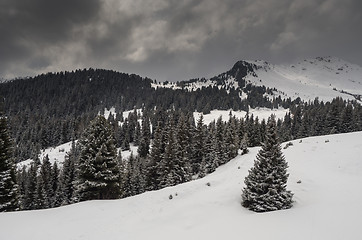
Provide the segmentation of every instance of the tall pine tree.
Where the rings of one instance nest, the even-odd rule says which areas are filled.
[[[84,134],[79,142],[81,149],[80,157],[78,162],[77,171],[78,169],[76,189],[77,191],[76,198],[80,201],[96,199],[115,199],[120,197],[120,170],[117,158],[116,148],[114,144],[114,140],[112,128],[103,116],[97,116],[86,130]]]

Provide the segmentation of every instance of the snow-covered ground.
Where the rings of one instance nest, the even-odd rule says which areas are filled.
[[[131,149],[127,150],[121,152],[122,159],[127,159],[129,158],[132,153],[133,155],[134,156],[138,155],[138,146],[134,146],[133,144],[130,144],[130,148]],[[122,148],[118,148],[117,151],[120,151],[121,149]]]
[[[120,200],[104,201],[91,201],[54,209],[7,213],[0,213],[0,239],[12,240],[29,239],[43,240],[88,239],[128,239],[236,239],[319,240],[362,239],[362,232],[360,228],[360,216],[362,212],[362,141],[362,132],[309,138],[293,141],[293,145],[283,151],[289,164],[289,176],[288,189],[294,192],[294,207],[287,210],[264,213],[254,213],[242,207],[240,203],[244,179],[252,165],[259,148],[251,148],[249,154],[237,157],[211,174],[202,179]],[[173,199],[169,199],[172,193]]]

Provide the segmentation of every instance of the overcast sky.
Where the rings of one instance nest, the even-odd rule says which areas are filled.
[[[35,75],[40,73],[88,68],[102,68],[138,74],[162,81],[166,80],[175,81],[199,77],[210,77],[230,69],[237,60],[246,59],[250,60],[261,59],[277,64],[290,62],[320,56],[335,56],[362,66],[362,1],[357,0],[172,0],[44,0],[0,0],[0,76],[6,78]]]

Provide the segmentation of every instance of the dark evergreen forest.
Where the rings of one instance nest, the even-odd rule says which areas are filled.
[[[242,90],[248,93],[248,98],[241,100],[239,94],[243,93],[239,90],[214,87],[206,87],[192,92],[182,89],[174,90],[160,87],[156,89],[151,87],[152,80],[132,74],[119,73],[114,71],[95,69],[86,69],[73,72],[64,72],[43,74],[32,78],[14,80],[0,84],[0,95],[3,99],[4,111],[9,118],[12,133],[17,146],[15,156],[17,161],[21,161],[37,155],[40,149],[58,145],[78,138],[83,130],[96,115],[103,112],[105,108],[115,107],[117,112],[136,108],[151,109],[155,107],[166,109],[182,109],[186,111],[196,111],[208,113],[213,109],[225,110],[229,109],[238,110],[248,110],[248,106],[255,107],[267,107],[271,108],[280,105],[287,107],[291,104],[290,100],[273,99],[269,100],[262,95],[269,90],[264,87],[254,87],[250,85],[245,86],[245,82],[239,77],[240,86],[244,86]],[[226,74],[213,78],[221,84]]]

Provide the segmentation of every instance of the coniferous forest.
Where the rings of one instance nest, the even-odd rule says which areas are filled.
[[[14,80],[0,84],[3,113],[1,117],[1,147],[4,151],[0,174],[8,174],[5,188],[1,182],[0,189],[4,196],[13,196],[11,201],[1,202],[2,212],[20,209],[41,209],[65,205],[76,202],[94,199],[114,199],[132,196],[146,191],[155,190],[204,177],[239,154],[246,154],[248,147],[258,146],[269,139],[267,121],[247,114],[246,118],[237,118],[231,114],[228,119],[219,118],[206,126],[202,115],[195,120],[193,111],[208,113],[213,109],[248,111],[249,107],[289,108],[290,112],[281,120],[275,121],[275,131],[281,142],[304,137],[356,131],[362,131],[362,108],[358,102],[337,98],[328,103],[317,100],[309,102],[298,100],[264,97],[271,89],[249,85],[244,82],[240,72],[231,70],[228,74],[238,74],[235,78],[243,92],[248,96],[241,101],[239,90],[214,87],[204,87],[195,91],[190,91],[182,88],[182,83],[177,83],[181,88],[175,90],[161,87],[154,88],[150,85],[156,81],[138,76],[110,71],[89,69],[72,72],[50,73],[31,78]],[[40,150],[70,141],[74,141],[62,166],[51,164],[47,156],[43,159],[37,158]],[[102,117],[104,109],[115,107],[117,113],[127,110],[132,110],[126,119],[121,114],[109,115],[108,119]],[[119,150],[128,150],[131,144],[138,146],[138,151],[125,160]],[[13,164],[30,158],[35,159],[30,166],[16,171]],[[221,74],[215,81],[224,82]],[[142,109],[141,115],[136,109]]]

